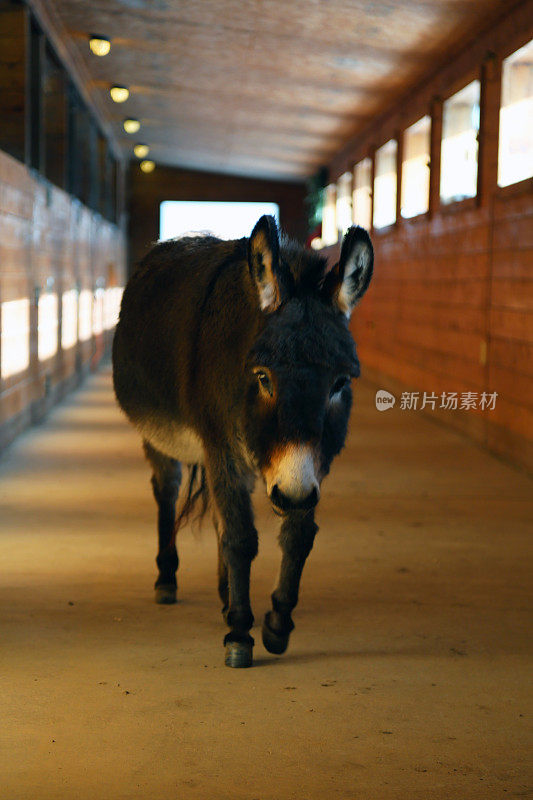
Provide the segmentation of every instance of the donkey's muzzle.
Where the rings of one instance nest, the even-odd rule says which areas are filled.
[[[313,487],[312,491],[306,496],[295,499],[291,498],[283,493],[276,483],[270,493],[270,499],[273,505],[282,512],[310,510],[317,505],[319,498],[319,493],[317,488]]]
[[[282,514],[292,511],[304,511],[314,508],[318,502],[320,495],[319,481],[317,473],[318,459],[315,450],[310,444],[294,442],[289,442],[274,449],[263,473],[267,487],[267,491],[275,511]]]

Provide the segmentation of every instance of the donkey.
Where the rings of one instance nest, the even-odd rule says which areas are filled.
[[[297,605],[301,573],[318,529],[313,518],[323,478],[328,474],[332,460],[344,446],[352,398],[350,379],[359,376],[359,365],[348,322],[353,307],[369,286],[373,268],[373,248],[366,230],[352,226],[343,238],[339,262],[328,272],[326,258],[280,236],[273,217],[262,216],[249,237],[227,242],[205,234],[159,243],[144,258],[125,289],[113,344],[113,377],[117,401],[143,438],[145,454],[152,467],[152,489],[158,506],[158,537],[156,603],[176,603],[178,557],[175,533],[198,501],[203,514],[211,506],[218,539],[218,588],[228,632],[224,638],[226,666],[251,667],[254,641],[249,632],[254,623],[249,593],[251,563],[259,549],[250,496],[257,473],[262,476],[274,512],[282,518],[279,540],[282,553],[280,575],[262,629],[263,646],[273,654],[285,652],[294,625],[291,614]],[[190,469],[181,512],[175,512],[184,463]]]

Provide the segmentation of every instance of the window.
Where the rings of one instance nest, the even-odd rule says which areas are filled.
[[[429,116],[425,116],[405,130],[403,142],[403,155],[401,193],[401,213],[403,218],[410,218],[427,212],[429,207],[430,156],[431,120]]]
[[[123,287],[110,287],[105,290],[104,309],[104,326],[105,330],[109,330],[115,327],[118,321],[123,290]]]
[[[396,220],[397,186],[397,140],[390,140],[376,151],[375,158],[374,199],[373,222],[375,228],[381,228],[393,224]]]
[[[110,176],[107,210],[107,217],[111,222],[116,222],[118,218],[119,208],[118,186],[119,176],[119,167],[117,159],[112,155],[108,147],[108,157]]]
[[[75,345],[78,337],[78,295],[77,290],[73,289],[63,293],[62,298],[62,314],[61,337],[61,345],[62,349],[66,350]]]
[[[58,347],[58,299],[56,294],[47,292],[40,295],[38,302],[38,355],[39,361],[44,361],[56,354]]]
[[[92,332],[95,335],[101,335],[104,329],[104,310],[105,288],[97,288],[94,293],[93,311]]]
[[[78,335],[79,341],[86,341],[90,339],[92,335],[92,315],[93,293],[89,290],[85,289],[80,292],[79,297]]]
[[[5,379],[24,370],[29,366],[30,356],[30,306],[28,298],[3,302],[1,306],[1,377]]]
[[[97,208],[102,216],[113,222],[117,221],[117,188],[118,166],[117,162],[112,153],[107,139],[98,131],[96,138],[97,157],[98,169],[98,178],[97,185],[95,189],[95,202],[97,202]]]
[[[0,148],[45,176],[49,181],[73,194],[87,206],[115,222],[121,209],[117,195],[117,181],[122,175],[119,164],[110,151],[109,142],[98,129],[98,124],[92,110],[86,106],[51,44],[27,4],[16,0],[0,0],[0,46],[3,54],[0,60]]]
[[[353,222],[361,226],[366,229],[370,229],[372,220],[371,214],[372,208],[372,160],[367,157],[354,166],[353,212]]]
[[[79,148],[79,144],[81,135],[80,131],[82,126],[82,103],[78,93],[73,85],[69,83],[68,92],[68,128],[69,132],[68,147],[67,184],[69,192],[79,198],[81,198],[82,166]]]
[[[46,178],[61,188],[66,188],[66,136],[67,114],[67,84],[65,72],[47,44],[44,53],[42,75],[42,107],[44,138],[44,173]]]
[[[478,157],[478,136],[480,116],[480,82],[475,80],[443,103],[443,130],[441,148],[440,198],[442,202],[447,203],[477,196]]]
[[[323,214],[322,221],[322,241],[325,246],[335,245],[338,241],[338,233],[336,219],[336,188],[335,184],[330,184],[325,189]]]
[[[502,89],[500,114],[498,177],[498,186],[506,186],[533,176],[533,40],[503,61],[502,72]]]
[[[258,219],[265,214],[272,215],[279,223],[279,208],[277,204],[269,202],[167,201],[163,201],[160,207],[160,241],[176,237],[193,232],[208,232],[226,240],[239,238],[250,235]]]
[[[26,71],[26,52],[27,44],[25,30],[25,8],[0,0],[0,45],[2,56],[0,60],[0,107],[1,111],[0,134],[0,149],[21,161],[25,161]]]
[[[28,104],[29,110],[29,165],[36,170],[41,171],[43,166],[42,107],[41,67],[42,55],[45,41],[41,30],[33,17],[30,18],[28,52],[29,50],[28,66],[29,100]]]
[[[82,138],[83,156],[84,161],[83,180],[82,188],[84,204],[93,210],[98,211],[99,205],[99,179],[97,137],[97,127],[88,109],[85,107],[84,111],[85,125],[84,134]]]
[[[107,140],[98,132],[97,141],[98,154],[99,176],[99,211],[102,216],[110,219],[110,205],[111,191],[112,173]]]
[[[100,173],[98,159],[97,129],[90,113],[74,86],[71,85],[69,93],[69,191],[79,198],[85,205],[95,210],[99,210],[99,181]]]
[[[352,224],[352,176],[351,172],[346,172],[338,179],[337,186],[336,209],[336,221],[337,227],[342,236]]]

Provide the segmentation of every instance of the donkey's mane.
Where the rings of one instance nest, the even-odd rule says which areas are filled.
[[[323,279],[327,269],[327,259],[314,251],[306,249],[299,243],[283,235],[280,238],[280,255],[283,267],[289,271],[292,276],[296,292],[316,289]]]

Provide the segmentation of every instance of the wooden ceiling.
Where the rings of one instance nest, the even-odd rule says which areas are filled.
[[[135,141],[148,143],[156,163],[245,175],[299,180],[312,174],[375,116],[386,109],[403,92],[446,59],[446,55],[515,3],[506,0],[259,0],[45,0],[60,23],[76,62],[83,61],[88,91],[107,118],[128,156]],[[89,52],[87,35],[92,32],[112,38],[110,55],[100,59]],[[112,83],[128,85],[131,95],[124,104],[113,104],[107,90]],[[127,136],[121,126],[126,116],[140,119],[142,126],[138,134]]]

